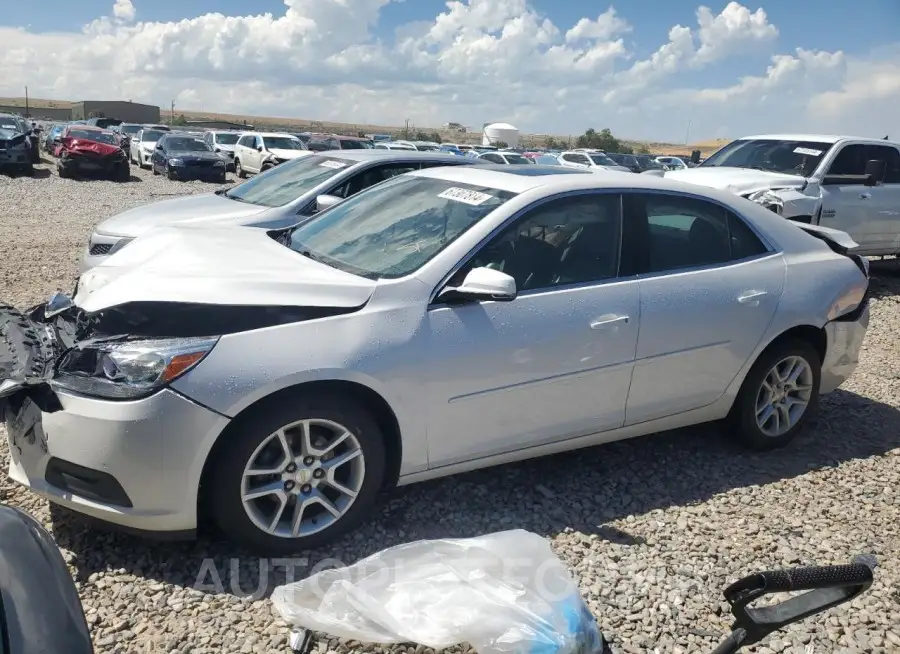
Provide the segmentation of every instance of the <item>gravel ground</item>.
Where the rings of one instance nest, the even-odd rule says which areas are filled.
[[[748,455],[711,427],[687,429],[396,490],[384,499],[371,523],[327,550],[301,553],[312,565],[327,557],[350,562],[388,546],[420,538],[473,536],[517,526],[547,536],[572,571],[603,630],[620,651],[702,652],[711,650],[731,621],[720,591],[735,578],[756,570],[781,566],[842,563],[859,552],[874,552],[880,559],[876,583],[861,599],[767,639],[756,652],[900,652],[900,404],[900,264],[889,261],[874,266],[872,317],[862,363],[845,387],[824,399],[817,424],[783,452]],[[258,560],[211,539],[190,543],[159,543],[101,530],[14,485],[0,472],[0,500],[32,512],[52,530],[78,584],[98,652],[287,652],[288,630],[254,589],[270,590],[284,578],[283,568],[261,568]],[[69,292],[89,230],[96,222],[129,207],[167,197],[212,190],[211,184],[172,182],[139,170],[131,183],[61,180],[44,164],[36,179],[0,179],[0,298],[23,308],[43,300],[57,287]],[[318,654],[359,651],[423,653],[423,648],[365,646],[320,636],[312,649]],[[0,468],[6,470],[8,453],[0,426]],[[218,577],[221,593],[209,589]],[[199,576],[206,590],[195,588]]]

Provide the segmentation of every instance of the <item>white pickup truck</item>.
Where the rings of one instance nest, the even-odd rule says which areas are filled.
[[[741,138],[726,145],[697,167],[664,172],[664,177],[733,192],[763,205],[788,219],[845,231],[858,243],[857,254],[871,256],[900,255],[900,144],[892,141],[840,136],[808,135],[761,135]]]

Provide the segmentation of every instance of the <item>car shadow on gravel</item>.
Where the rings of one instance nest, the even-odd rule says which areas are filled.
[[[900,297],[900,258],[889,258],[889,259],[870,261],[870,272],[871,276],[869,290],[870,297],[874,299],[880,299],[890,297]]]
[[[325,561],[353,562],[387,547],[424,538],[472,537],[500,530],[520,528],[550,537],[570,530],[625,546],[641,545],[643,540],[627,532],[627,524],[608,524],[617,520],[675,506],[694,505],[735,489],[774,483],[855,460],[878,456],[900,447],[900,412],[888,405],[841,389],[825,397],[815,423],[785,449],[766,453],[746,452],[717,425],[704,425],[599,446],[539,459],[487,469],[388,491],[377,505],[373,519],[327,548],[297,553],[291,575],[299,580]],[[64,510],[53,506],[54,534],[62,548],[69,550],[78,581],[88,581],[95,572],[113,570],[164,583],[238,595],[265,596],[285,580],[288,568],[274,560],[262,560],[208,535],[190,543],[149,540],[93,526]]]

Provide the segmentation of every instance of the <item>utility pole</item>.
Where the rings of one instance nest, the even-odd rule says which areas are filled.
[[[687,146],[690,142],[690,135],[692,122],[693,121],[689,120],[687,125],[687,129],[685,143]]]
[[[174,127],[174,123],[175,115],[174,113],[175,109],[175,103],[174,98],[171,102],[171,106],[170,125]]]
[[[409,124],[410,120],[408,118],[405,120],[404,139],[405,140],[409,140]]]
[[[25,86],[25,116],[30,118],[29,105],[28,88],[29,87]]]

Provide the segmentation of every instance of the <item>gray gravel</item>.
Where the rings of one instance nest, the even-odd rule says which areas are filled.
[[[900,366],[900,263],[889,261],[874,266],[875,298],[863,362],[847,386],[823,400],[819,423],[784,451],[749,455],[711,427],[687,429],[541,460],[487,470],[396,491],[383,499],[372,522],[327,550],[297,553],[309,557],[309,565],[331,557],[351,562],[387,546],[419,538],[472,536],[515,526],[546,535],[572,571],[603,630],[623,652],[708,652],[730,623],[720,590],[738,576],[760,569],[790,565],[843,563],[859,552],[874,552],[880,560],[875,586],[850,607],[843,607],[768,639],[756,652],[900,652]],[[159,543],[101,530],[15,486],[0,472],[0,500],[32,512],[52,530],[78,584],[98,652],[286,652],[289,629],[274,616],[268,600],[251,595],[284,580],[283,568],[260,572],[259,561],[212,539],[189,543]],[[80,253],[93,224],[126,208],[171,196],[212,190],[210,184],[170,182],[142,170],[131,183],[61,180],[41,165],[38,179],[0,179],[0,298],[23,308],[43,300],[55,289],[71,290]],[[412,646],[384,648],[341,642],[322,635],[312,649],[319,654],[365,651],[424,652]],[[223,584],[223,592],[194,589],[205,559]],[[0,468],[7,469],[5,438],[0,438]],[[201,580],[211,587],[215,577],[210,573]]]

